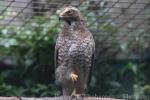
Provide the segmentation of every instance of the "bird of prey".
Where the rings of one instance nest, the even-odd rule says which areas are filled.
[[[85,91],[90,80],[91,73],[93,65],[94,60],[95,44],[93,37],[91,33],[87,27],[84,19],[82,15],[78,9],[74,7],[70,6],[66,6],[57,11],[60,21],[61,19],[64,23],[64,26],[60,33],[59,32],[55,47],[55,79],[56,84],[60,86],[62,89],[62,91],[63,95],[68,96],[76,95],[85,94]]]

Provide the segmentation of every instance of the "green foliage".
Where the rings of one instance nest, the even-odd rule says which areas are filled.
[[[4,95],[8,96],[15,95],[20,96],[18,95],[29,96],[54,96],[59,94],[58,90],[57,90],[53,84],[54,76],[53,56],[54,48],[54,43],[56,35],[58,32],[58,28],[54,27],[59,23],[56,21],[47,20],[50,18],[43,17],[36,17],[25,25],[25,26],[21,28],[13,26],[1,30],[0,39],[0,43],[1,47],[0,48],[2,57],[4,58],[8,58],[11,56],[15,65],[15,67],[11,69],[4,71],[1,72],[0,83],[0,95]],[[54,15],[50,19],[56,19],[58,18]]]
[[[0,27],[0,54],[3,59],[12,59],[14,66],[5,70],[0,70],[0,95],[7,96],[56,96],[60,94],[57,87],[54,84],[54,60],[53,58],[55,41],[57,34],[60,30],[61,26],[56,15],[52,15],[49,17],[42,17],[36,16],[31,19],[23,27],[9,26],[6,28]],[[125,54],[125,58],[134,50],[144,54],[145,49],[149,43],[149,38],[145,39],[144,37],[141,38],[137,37],[124,41],[118,40],[117,34],[118,30],[117,26],[111,21],[110,15],[106,14],[105,15],[101,15],[105,10],[104,8],[100,8],[102,13],[98,13],[97,11],[90,12],[86,17],[87,23],[90,29],[93,33],[96,43],[96,61],[92,76],[92,80],[89,89],[88,93],[91,95],[110,95],[115,96],[119,94],[132,94],[136,96],[143,95],[150,95],[150,88],[149,81],[150,83],[150,78],[148,77],[150,68],[150,64],[147,60],[142,61],[142,59],[137,60],[129,59],[115,59],[117,53]],[[87,6],[81,6],[82,12],[86,11],[91,2],[87,1]],[[11,14],[6,12],[5,16],[0,16],[0,20],[6,19],[4,18]],[[98,20],[98,16],[102,16],[100,20]],[[147,37],[150,33],[146,33]],[[132,41],[133,42],[137,45],[133,45]]]

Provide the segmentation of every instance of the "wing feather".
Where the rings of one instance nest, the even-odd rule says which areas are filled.
[[[93,67],[94,67],[95,55],[95,44],[94,39],[92,39],[93,41],[92,54],[91,60],[91,64],[90,71],[88,77],[89,75],[88,80],[87,86],[91,85],[90,84],[91,79],[92,75]]]
[[[54,55],[54,60],[55,70],[58,66],[58,52],[59,48],[58,47],[57,42],[56,42]]]

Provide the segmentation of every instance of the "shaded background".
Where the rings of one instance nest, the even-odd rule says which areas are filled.
[[[80,9],[85,17],[88,26],[90,30],[93,34],[96,44],[96,55],[95,66],[93,71],[92,80],[88,90],[87,94],[91,95],[104,96],[110,96],[119,98],[127,94],[135,96],[150,96],[150,26],[150,0],[75,0],[14,0],[0,0],[0,96],[34,96],[38,97],[45,96],[56,96],[60,94],[60,93],[54,83],[54,58],[53,60],[55,42],[58,34],[63,26],[63,22],[59,22],[56,14],[56,10],[65,5],[71,5],[75,6]],[[139,98],[134,98],[137,100]]]

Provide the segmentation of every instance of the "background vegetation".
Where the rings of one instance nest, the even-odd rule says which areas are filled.
[[[54,83],[54,58],[53,60],[55,41],[57,36],[62,26],[58,20],[57,16],[54,14],[49,17],[41,16],[35,16],[23,27],[10,26],[6,28],[0,27],[0,56],[1,60],[0,73],[0,96],[34,96],[38,97],[45,96],[56,96],[60,94],[58,89]],[[109,22],[110,17],[111,16],[107,14],[101,18],[102,22],[95,21],[97,16],[97,12],[92,12],[88,15],[92,15],[93,17],[86,16],[87,23],[90,29],[93,33],[96,43],[96,57],[95,66],[93,71],[92,80],[87,93],[90,95],[109,95],[115,97],[121,97],[125,94],[138,95],[150,95],[150,79],[149,75],[150,67],[150,49],[146,47],[146,43],[150,44],[150,40],[149,27],[144,33],[148,38],[142,37],[137,41],[134,41],[134,38],[132,38],[127,41],[122,43],[117,39],[117,35],[118,29],[113,23]],[[115,56],[119,53],[126,55],[134,53],[138,56],[133,59],[126,57],[124,59],[120,59]],[[147,20],[147,25],[148,27],[150,22],[150,18],[148,15]],[[81,7],[81,11],[86,11],[87,7]],[[7,15],[1,17],[1,19],[4,19]],[[100,31],[95,30],[98,28]],[[101,11],[105,11],[102,8]],[[133,46],[133,43],[137,45]],[[4,65],[5,62],[8,65]]]

